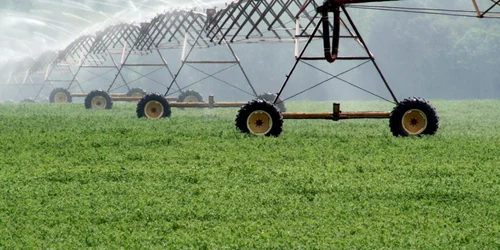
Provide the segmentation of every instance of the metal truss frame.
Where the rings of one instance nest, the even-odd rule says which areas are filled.
[[[496,15],[497,18],[499,16],[498,13],[493,14],[491,12],[495,7],[500,6],[500,0],[490,0],[491,2],[490,1],[491,6],[485,9],[484,10],[480,8],[480,6],[477,1],[478,0],[471,0],[478,17],[480,18],[487,17],[490,15]]]

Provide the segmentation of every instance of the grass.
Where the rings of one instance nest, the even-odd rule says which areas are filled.
[[[390,135],[387,120],[329,121],[285,121],[284,131],[279,138],[264,138],[245,135],[238,132],[233,123],[237,109],[174,109],[172,118],[159,120],[136,119],[134,103],[115,103],[114,109],[106,111],[85,110],[81,104],[56,105],[44,104],[0,104],[0,249],[32,248],[66,248],[231,249],[320,249],[343,248],[353,249],[394,248],[442,249],[455,248],[482,249],[497,248],[500,244],[500,127],[498,120],[499,100],[468,100],[464,101],[433,101],[442,120],[438,135],[419,138],[396,138]],[[327,111],[332,104],[311,102],[287,103],[291,111]],[[380,102],[342,103],[342,110],[382,110],[392,108]]]

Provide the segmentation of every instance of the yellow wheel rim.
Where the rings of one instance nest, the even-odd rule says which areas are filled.
[[[95,109],[105,109],[107,103],[106,99],[102,96],[96,96],[92,99],[91,104],[92,108]]]
[[[63,92],[59,92],[55,94],[54,98],[54,102],[57,103],[66,103],[68,100],[68,96]]]
[[[402,125],[405,131],[410,135],[418,135],[422,133],[427,127],[428,124],[427,117],[423,111],[416,109],[413,109],[409,110],[403,115],[402,120]]]
[[[164,110],[163,106],[160,102],[156,101],[151,101],[145,104],[144,112],[148,118],[152,118],[153,119],[158,118],[163,116]]]
[[[257,135],[265,135],[270,132],[271,129],[273,125],[273,122],[270,114],[266,112],[261,110],[258,110],[253,112],[248,116],[247,121],[247,127],[250,133]]]
[[[198,98],[196,96],[192,95],[189,95],[185,97],[183,101],[184,102],[199,102]]]

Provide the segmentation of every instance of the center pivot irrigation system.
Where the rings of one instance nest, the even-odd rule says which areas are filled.
[[[85,97],[85,108],[111,109],[113,100],[130,101],[139,101],[147,93],[143,90],[138,88],[130,88],[129,84],[141,79],[146,78],[163,86],[167,89],[164,96],[152,94],[145,96],[144,101],[157,100],[149,104],[157,107],[148,109],[138,109],[138,115],[154,118],[170,115],[170,110],[164,110],[157,104],[167,100],[175,101],[171,106],[180,107],[240,107],[246,102],[214,102],[212,95],[209,99],[210,101],[206,103],[198,92],[187,88],[208,78],[212,78],[244,92],[256,98],[262,98],[272,101],[276,96],[268,93],[258,95],[249,79],[233,49],[229,43],[224,44],[231,60],[190,60],[191,52],[195,49],[206,49],[215,45],[210,39],[200,38],[207,23],[207,15],[193,10],[175,10],[158,14],[148,22],[143,22],[139,24],[129,23],[120,23],[109,26],[93,35],[86,35],[78,38],[61,52],[60,59],[53,64],[58,64],[62,62],[71,64],[77,68],[71,78],[67,87],[54,89],[51,94],[51,102],[66,102],[71,101],[72,97]],[[83,91],[82,85],[77,76],[84,68],[95,75],[91,80],[98,78],[109,80],[110,84],[106,90],[93,90],[89,94],[83,93],[71,94],[68,90],[76,84]],[[228,70],[237,65],[252,92],[246,91],[232,83],[220,79],[216,75]],[[183,87],[178,83],[178,78],[186,65],[205,75],[205,77]],[[171,71],[166,58],[161,52],[182,50],[181,66],[175,74]],[[166,69],[172,80],[170,86],[149,76],[163,68]],[[202,64],[215,64],[230,65],[214,73],[208,73],[196,66]],[[154,71],[145,74],[133,69],[137,67],[157,67]],[[124,71],[131,71],[139,75],[135,80],[127,81]],[[109,94],[125,86],[128,90],[127,94]],[[144,55],[149,55],[149,59],[155,56],[158,63],[145,63]],[[113,70],[117,72],[112,80],[107,79],[102,76]],[[101,70],[110,69],[100,74],[91,72],[91,70]],[[180,93],[178,97],[168,97],[166,95]],[[121,57],[120,61],[115,61],[114,56]],[[47,77],[46,82],[53,82],[51,78]],[[51,76],[51,68],[46,75]],[[120,80],[123,82],[124,86],[119,84]],[[138,63],[131,63],[131,61],[138,61]],[[172,91],[174,86],[178,90]],[[283,103],[280,110],[284,110]],[[104,65],[107,60],[108,65]]]
[[[357,4],[365,3],[394,1],[398,0],[327,0],[321,3],[311,0],[242,0],[233,2],[220,10],[207,10],[207,21],[204,27],[205,35],[212,42],[220,44],[228,41],[232,43],[245,42],[271,42],[292,40],[296,45],[295,62],[281,87],[272,101],[257,99],[251,101],[242,106],[236,117],[235,123],[237,128],[243,132],[257,135],[278,136],[282,131],[283,119],[326,119],[336,121],[346,119],[389,119],[389,126],[393,136],[426,135],[432,135],[437,132],[439,125],[439,118],[433,106],[422,98],[407,98],[399,102],[356,26],[354,21],[348,11],[347,7],[362,7],[371,9],[461,16],[478,17],[499,17],[491,11],[500,1],[495,0],[490,8],[481,11],[476,0],[472,0],[476,12],[458,10],[410,8],[379,6],[361,6]],[[299,62],[315,67],[305,61],[320,60],[330,63],[345,60],[355,61],[359,60],[372,63],[390,95],[395,106],[392,111],[384,112],[342,112],[339,103],[333,103],[333,112],[315,113],[301,113],[281,112],[276,106],[281,102],[280,98]],[[170,112],[169,102],[156,95],[148,95],[139,102],[137,109],[138,113],[154,114],[161,113],[157,117],[168,116]],[[340,42],[347,40],[353,40],[364,50],[365,56],[348,56],[339,54]],[[322,39],[324,52],[319,56],[307,56],[306,52],[314,39]],[[344,73],[334,75],[322,70],[332,78],[349,83],[339,77]],[[301,49],[301,41],[306,40]],[[201,37],[201,32],[197,39]]]
[[[25,92],[27,84],[28,85],[40,87],[41,85],[38,80],[43,78],[43,74],[45,73],[45,69],[54,61],[55,61],[58,55],[56,51],[46,51],[36,58],[26,57],[22,58],[19,60],[11,60],[4,65],[0,70],[0,77],[7,80],[2,85],[3,92],[9,87],[15,87],[17,92],[17,94],[12,94],[7,98],[10,98],[12,102],[16,99],[22,98],[22,102],[34,102],[34,100],[29,98],[23,98],[22,93]],[[69,68],[57,67],[57,71],[64,72],[69,71]],[[6,93],[1,93],[5,99]]]
[[[64,82],[68,84],[64,87],[55,88],[51,93],[49,101],[58,103],[65,102],[71,102],[73,97],[85,97],[85,108],[110,109],[114,100],[125,101],[137,100],[145,94],[144,90],[140,88],[133,88],[129,85],[137,80],[146,76],[143,75],[139,78],[128,82],[121,71],[122,68],[129,65],[122,61],[118,63],[113,56],[124,54],[128,47],[132,47],[135,41],[142,36],[141,27],[137,25],[125,23],[119,23],[109,26],[93,35],[83,35],[77,38],[63,50],[59,52],[59,57],[57,61],[54,61],[52,67],[47,68],[47,74],[44,84],[56,82]],[[54,66],[63,64],[70,65],[76,69],[69,79],[54,79],[51,77]],[[110,84],[106,91],[100,89],[90,91],[87,95],[82,85],[95,79],[109,81]],[[78,75],[85,70],[93,76],[82,83],[78,78]],[[154,51],[150,50],[146,51],[131,49],[129,54],[147,55]],[[117,72],[113,80],[106,78],[105,75],[113,71]],[[70,93],[70,89],[76,85],[82,93]],[[116,87],[115,81],[119,76],[123,81],[123,85]],[[127,93],[110,93],[124,87],[127,89]],[[164,64],[154,65],[164,67],[171,72],[165,60]],[[163,59],[162,54],[157,50],[159,56]]]
[[[237,128],[243,132],[256,135],[277,136],[282,132],[283,119],[324,119],[337,121],[347,119],[388,119],[391,132],[394,136],[431,135],[437,132],[439,125],[439,117],[431,104],[422,98],[409,98],[399,101],[394,93],[348,11],[352,8],[373,10],[483,18],[500,18],[499,12],[493,12],[494,7],[500,5],[500,0],[471,0],[474,10],[459,10],[367,5],[362,3],[395,2],[401,0],[237,0],[220,9],[215,8],[200,12],[193,10],[177,10],[160,13],[148,22],[137,24],[120,23],[112,25],[94,35],[81,36],[63,50],[58,52],[48,51],[36,59],[30,58],[8,63],[0,71],[0,75],[8,76],[7,83],[18,86],[20,94],[27,83],[35,84],[31,78],[32,74],[45,74],[44,82],[38,93],[37,98],[46,84],[53,86],[59,82],[68,83],[67,87],[54,89],[49,98],[51,102],[70,102],[72,97],[86,97],[85,104],[87,108],[111,108],[112,100],[138,100],[136,112],[139,117],[158,118],[171,116],[171,107],[240,107],[235,122]],[[393,111],[342,112],[339,103],[334,103],[332,112],[313,113],[305,112],[298,113],[286,112],[283,102],[334,78],[394,104]],[[277,92],[258,95],[230,44],[250,44],[254,43],[293,43],[295,47],[295,60],[283,83]],[[186,89],[195,84],[210,77],[257,98],[249,102],[215,102],[212,95],[206,103],[198,92]],[[392,100],[388,100],[379,95],[344,80],[341,76],[367,63],[371,63],[379,76]],[[330,78],[285,99],[280,98],[300,62],[329,76]],[[105,79],[102,74],[115,70],[116,74],[106,90],[95,90],[87,94],[70,94],[68,90],[76,85],[83,93],[82,83],[77,77],[82,69],[108,69],[103,73],[93,73],[94,77],[87,81],[97,78]],[[229,53],[231,60],[197,60],[192,58],[194,49],[206,49],[215,45],[224,46]],[[238,66],[251,91],[247,92],[239,87],[215,76],[234,66]],[[313,65],[310,61],[325,61],[330,64],[341,61],[362,61],[357,65],[336,75]],[[170,85],[159,82],[147,76],[155,71],[145,74],[134,71],[132,67],[153,67],[166,68],[171,79]],[[165,94],[148,94],[140,88],[130,88],[129,84],[142,78],[147,78],[165,87]],[[181,72],[188,66],[206,77],[183,87],[178,82]],[[181,67],[173,73],[161,51],[175,50],[182,50]],[[353,42],[363,55],[340,55],[339,49],[344,42]],[[230,66],[213,73],[207,73],[194,65],[221,64]],[[131,63],[133,56],[155,55],[160,59],[160,63],[145,63],[140,58],[138,63]],[[141,76],[131,81],[125,80],[124,70],[131,70]],[[53,73],[58,71],[63,75],[70,75],[69,79],[52,79]],[[318,55],[312,42],[322,41],[322,52]],[[125,86],[128,90],[128,94],[108,94]],[[180,97],[167,97],[175,93],[180,93]],[[113,55],[122,56],[118,63]]]
[[[194,49],[205,50],[216,45],[213,41],[204,37],[206,25],[209,21],[206,14],[192,10],[176,10],[158,14],[149,21],[141,24],[141,31],[142,37],[135,40],[135,43],[130,47],[140,50],[165,49],[169,50],[178,49],[182,50],[181,61],[181,65],[175,73],[169,72],[171,79],[170,85],[166,86],[166,91],[164,95],[156,94],[149,94],[140,99],[137,108],[137,115],[140,117],[157,118],[170,116],[171,112],[170,107],[240,107],[246,103],[242,102],[215,102],[212,95],[209,98],[209,102],[203,102],[202,96],[195,91],[191,90],[183,91],[197,83],[210,78],[246,93],[257,98],[263,98],[269,100],[274,100],[275,95],[267,93],[259,95],[249,79],[235,52],[230,43],[226,41],[221,41],[226,49],[228,59],[224,59],[214,60],[212,54],[212,60],[202,59],[193,59],[193,53]],[[215,76],[236,66],[239,70],[242,77],[249,87],[251,91],[247,91],[232,83]],[[205,76],[204,77],[183,87],[178,82],[181,73],[186,66]],[[200,69],[199,65],[215,65],[213,64],[225,65],[229,65],[213,73],[208,73],[204,70]],[[181,93],[175,103],[169,103],[167,96],[181,91]],[[131,49],[128,54],[124,53],[122,61],[128,61]],[[220,37],[223,33],[219,31],[214,33],[214,37]],[[121,64],[120,73],[126,64]],[[174,86],[177,88],[177,92],[172,92]],[[280,105],[280,110],[284,110],[284,105]]]

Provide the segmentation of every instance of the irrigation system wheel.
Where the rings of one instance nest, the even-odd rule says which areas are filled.
[[[146,95],[146,91],[144,89],[140,88],[132,88],[127,92],[126,96],[129,97],[144,97],[142,96]]]
[[[177,102],[202,102],[204,101],[203,98],[199,92],[190,89],[190,90],[185,91],[180,94],[177,100]]]
[[[395,107],[391,113],[389,125],[392,133],[395,136],[411,136],[432,135],[436,133],[439,126],[439,118],[433,106],[428,102],[422,98],[412,97],[414,98],[409,98],[402,101]]]
[[[273,93],[268,92],[260,94],[257,98],[260,99],[265,100],[270,102],[273,103],[277,95]],[[282,100],[281,98],[278,98],[276,105],[280,111],[281,112],[286,112],[286,109],[285,104]]]
[[[100,90],[93,90],[85,97],[85,101],[84,102],[86,109],[111,109],[113,104],[113,102],[110,96],[106,91]]]
[[[27,98],[23,100],[22,99],[21,103],[35,103],[35,100],[34,100],[30,98]]]
[[[55,88],[50,94],[49,98],[49,102],[52,103],[71,103],[72,101],[72,97],[70,93],[67,89],[63,88]]]
[[[243,132],[261,136],[263,135],[268,136],[279,136],[282,131],[283,122],[283,118],[280,112],[277,107],[270,102],[261,99],[257,99],[249,102],[241,107],[236,117],[235,124],[238,129]]]
[[[167,99],[163,95],[155,93],[151,93],[153,94],[148,94],[139,100],[136,110],[137,115],[139,118],[146,117],[152,119],[154,119],[166,117],[170,117],[171,113],[171,108],[169,103]]]

